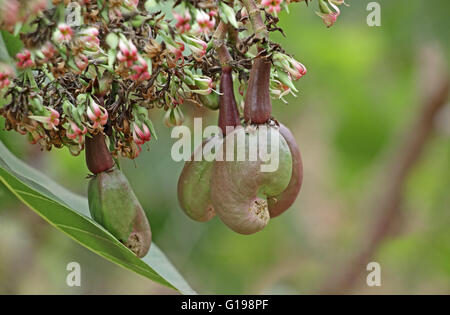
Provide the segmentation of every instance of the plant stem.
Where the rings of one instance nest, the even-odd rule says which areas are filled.
[[[252,24],[255,35],[256,38],[266,40],[268,39],[268,32],[266,27],[262,19],[260,10],[259,9],[254,0],[241,0],[246,9],[248,13],[251,24]]]
[[[212,42],[213,41],[214,48],[218,54],[219,60],[222,67],[222,68],[229,67],[232,60],[232,58],[229,52],[225,43],[225,38],[227,34],[228,29],[228,25],[221,21],[218,26],[213,36]]]

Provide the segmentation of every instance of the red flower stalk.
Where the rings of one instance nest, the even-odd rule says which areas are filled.
[[[262,124],[268,121],[271,117],[271,113],[272,107],[269,90],[270,80],[271,62],[265,56],[260,56],[254,60],[250,74],[247,92],[245,98],[244,117],[245,121],[257,124]]]
[[[226,127],[229,126],[235,127],[241,125],[240,121],[239,114],[237,107],[234,93],[232,77],[232,71],[230,67],[225,67],[222,69],[222,73],[220,85],[220,90],[221,94],[219,98],[219,120],[218,124],[222,131],[225,136],[226,134]]]

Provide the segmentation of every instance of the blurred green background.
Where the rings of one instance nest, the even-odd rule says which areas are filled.
[[[144,151],[136,161],[122,161],[126,175],[150,218],[154,240],[197,292],[208,294],[300,294],[316,292],[328,278],[344,270],[347,257],[358,251],[377,212],[377,193],[390,174],[386,174],[386,166],[401,143],[427,94],[427,66],[430,59],[441,58],[445,64],[439,69],[449,71],[448,62],[450,55],[450,1],[379,0],[381,7],[381,27],[370,27],[366,24],[368,0],[348,1],[350,8],[342,7],[342,13],[334,27],[327,30],[312,9],[303,4],[291,4],[291,14],[280,13],[280,24],[288,37],[272,34],[274,40],[280,41],[285,49],[306,65],[309,73],[296,84],[301,91],[298,98],[288,97],[289,104],[274,102],[274,116],[292,129],[302,151],[305,172],[303,188],[294,206],[282,216],[272,221],[263,231],[251,236],[238,235],[225,227],[217,218],[207,223],[196,223],[183,214],[177,203],[176,185],[183,163],[171,161],[170,149],[175,140],[170,138],[170,129],[163,126],[161,113],[154,109],[152,116],[160,140],[151,142],[149,151]],[[434,136],[427,144],[424,154],[408,178],[400,217],[388,239],[380,246],[372,260],[381,263],[382,286],[369,288],[362,276],[353,292],[384,294],[450,293],[450,113],[448,109],[439,115]],[[24,206],[0,184],[0,294],[49,293],[73,294],[88,293],[176,293],[170,290],[103,260],[53,228]],[[84,157],[72,157],[66,149],[41,152],[38,146],[29,146],[25,138],[15,133],[4,131],[1,120],[0,138],[10,150],[72,191],[85,195],[87,183]],[[66,286],[66,264],[72,261],[81,263],[82,285],[79,289]],[[186,124],[191,126],[193,114],[205,116],[210,123],[216,121],[218,113],[185,108]]]

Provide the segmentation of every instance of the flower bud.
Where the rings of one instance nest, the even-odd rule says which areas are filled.
[[[164,117],[164,122],[167,127],[171,127],[178,126],[182,125],[184,121],[184,116],[179,106],[177,106],[169,108]]]
[[[27,49],[22,52],[17,54],[16,57],[18,60],[17,64],[16,64],[19,69],[24,69],[29,68],[34,66],[34,62],[32,59],[31,52]]]
[[[189,31],[191,27],[190,22],[191,20],[191,16],[188,10],[186,10],[183,14],[179,14],[175,12],[173,12],[174,17],[176,21],[175,27],[178,29],[179,33],[189,32],[187,31]]]

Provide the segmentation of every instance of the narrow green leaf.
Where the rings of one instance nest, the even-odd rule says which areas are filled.
[[[161,284],[179,291],[184,294],[196,294],[168,260],[160,249],[153,243],[149,252],[143,259],[139,259],[132,252],[101,226],[90,218],[87,199],[72,193],[18,159],[8,151],[8,150],[0,140],[0,181],[25,204],[49,223],[82,245],[108,260]]]
[[[10,57],[1,33],[0,31],[0,62],[8,62],[10,61]]]
[[[23,49],[24,46],[22,42],[19,37],[20,36],[15,36],[12,34],[2,29],[1,34],[8,53],[11,58],[12,58]]]

